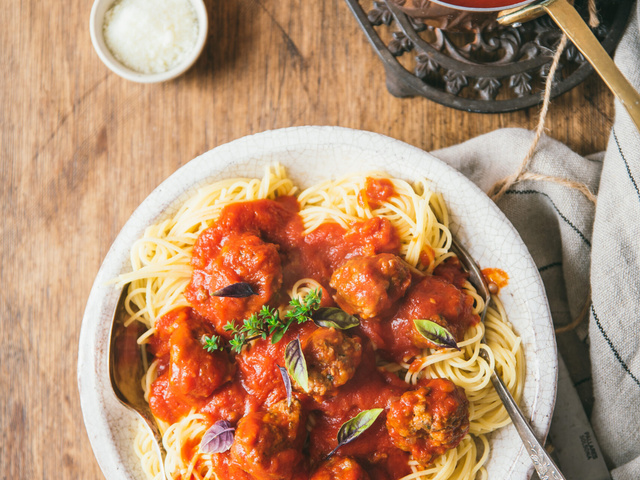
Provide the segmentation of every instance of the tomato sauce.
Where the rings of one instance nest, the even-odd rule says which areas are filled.
[[[223,209],[218,220],[200,235],[193,249],[193,277],[184,294],[192,307],[174,310],[157,321],[149,349],[158,361],[158,376],[150,390],[150,404],[154,415],[167,422],[175,422],[193,409],[205,416],[211,424],[224,419],[236,426],[244,417],[266,410],[287,397],[279,366],[284,366],[284,347],[298,336],[304,343],[318,327],[312,322],[293,324],[277,344],[259,338],[236,355],[226,350],[209,353],[203,347],[203,337],[214,334],[230,338],[223,326],[229,322],[240,322],[266,304],[274,307],[289,301],[285,291],[301,278],[313,278],[323,286],[322,305],[335,305],[331,297],[336,293],[329,285],[332,273],[349,258],[389,253],[397,255],[400,250],[400,238],[388,220],[376,218],[356,223],[347,229],[333,223],[325,224],[305,236],[296,198],[283,196],[276,201],[262,200],[232,204]],[[312,422],[304,457],[305,461],[290,478],[306,480],[317,465],[337,444],[336,436],[341,425],[363,410],[382,408],[386,410],[364,434],[338,450],[337,455],[354,457],[373,480],[393,480],[410,473],[408,465],[409,453],[397,447],[388,432],[385,412],[406,392],[413,388],[395,375],[376,368],[376,357],[408,361],[430,344],[415,331],[413,319],[439,317],[459,341],[468,327],[480,321],[472,312],[473,300],[460,289],[467,277],[456,261],[449,261],[438,267],[432,276],[412,275],[409,289],[384,316],[362,320],[359,327],[344,331],[344,335],[361,337],[362,356],[352,378],[332,393],[316,397],[294,389],[294,395]],[[254,478],[239,467],[227,452],[212,455],[218,477],[232,480],[248,480]],[[248,282],[257,294],[246,298],[223,298],[210,295],[216,290],[236,282]],[[367,186],[367,202],[390,194],[383,181]],[[198,445],[191,445],[182,453],[188,457],[197,451]]]
[[[314,401],[310,407],[316,415],[315,425],[309,435],[311,462],[318,462],[337,446],[337,434],[342,424],[364,410],[375,408],[388,408],[392,401],[412,387],[393,374],[382,372],[376,368],[375,354],[371,344],[367,344],[357,373],[351,381],[344,385],[336,396],[326,398],[321,401]],[[339,449],[340,455],[349,456],[365,461],[363,466],[376,466],[375,471],[368,473],[372,479],[399,478],[411,472],[408,466],[409,454],[395,447],[387,432],[382,414],[376,421],[373,426],[357,439]]]
[[[482,270],[482,273],[486,281],[489,286],[491,293],[496,294],[498,293],[500,289],[508,285],[509,278],[508,274],[504,271],[500,269],[494,268],[487,268]]]
[[[363,208],[368,206],[374,209],[378,208],[396,194],[395,189],[391,180],[384,178],[379,178],[367,177],[365,181],[365,188],[359,192],[359,203]]]
[[[371,319],[361,320],[361,329],[381,351],[381,355],[397,362],[405,361],[419,354],[423,348],[434,347],[429,341],[425,339],[418,333],[413,324],[413,320],[420,319],[432,320],[436,317],[444,317],[444,325],[453,335],[457,341],[461,341],[467,329],[479,322],[478,316],[473,313],[473,299],[461,291],[453,284],[440,276],[428,276],[412,286],[405,295],[404,300],[391,319],[384,321],[377,319]]]
[[[420,264],[424,267],[428,267],[434,262],[435,258],[435,252],[430,246],[426,245],[421,252],[419,258]]]
[[[507,8],[523,3],[523,0],[439,0],[443,3],[448,4],[453,6],[457,6],[471,8]]]

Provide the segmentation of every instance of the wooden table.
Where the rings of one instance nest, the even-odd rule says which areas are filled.
[[[386,93],[384,71],[343,0],[312,2],[261,0],[207,1],[211,26],[205,52],[192,70],[175,81],[159,85],[131,84],[108,71],[92,48],[88,31],[91,0],[62,2],[19,0],[4,3],[0,13],[0,149],[2,156],[0,262],[0,479],[102,479],[85,432],[76,383],[77,343],[84,306],[95,275],[113,239],[136,206],[166,177],[192,158],[220,144],[258,131],[296,125],[338,125],[379,132],[428,150],[452,145],[501,127],[535,127],[538,109],[499,115],[467,114],[442,107],[423,98],[397,99]],[[553,103],[547,123],[549,134],[583,154],[604,150],[613,118],[612,98],[599,79],[594,77]]]

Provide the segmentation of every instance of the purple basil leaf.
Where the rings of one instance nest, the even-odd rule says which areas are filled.
[[[212,293],[211,292],[211,296],[241,298],[248,297],[252,295],[257,295],[257,292],[254,291],[250,284],[243,282],[239,282],[227,286]]]
[[[326,459],[330,458],[340,447],[354,440],[371,427],[380,414],[384,410],[381,408],[377,408],[375,409],[365,410],[343,424],[339,430],[337,436],[338,445],[327,455]]]
[[[288,343],[285,350],[285,365],[289,374],[302,388],[307,393],[309,388],[308,379],[308,372],[305,358],[302,349],[300,339],[298,336],[297,339]]]
[[[235,428],[232,427],[230,422],[224,420],[220,420],[207,430],[202,439],[200,445],[200,451],[204,453],[223,453],[230,449],[234,439],[234,434]]]
[[[292,386],[291,381],[286,369],[276,364],[278,368],[279,369],[286,389],[288,406],[290,407],[291,406],[292,396]]]
[[[437,323],[433,321],[424,319],[417,319],[413,321],[418,332],[425,338],[437,346],[443,348],[454,348],[460,350],[454,337],[448,330]]]

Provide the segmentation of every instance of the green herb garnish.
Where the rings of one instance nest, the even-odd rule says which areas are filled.
[[[385,410],[381,408],[373,408],[375,409],[366,410],[361,412],[357,415],[344,423],[339,430],[337,436],[337,445],[325,458],[325,460],[329,458],[342,446],[356,439],[374,424],[379,415]]]
[[[320,306],[322,293],[322,289],[313,289],[301,300],[293,298],[290,302],[291,309],[281,318],[277,309],[263,306],[260,311],[243,320],[242,324],[238,325],[233,321],[228,322],[223,328],[226,332],[231,332],[233,336],[229,343],[231,350],[236,353],[240,353],[244,345],[258,338],[267,339],[271,334],[271,342],[275,344],[280,341],[287,330],[295,322],[300,324],[310,320],[312,315]]]
[[[201,340],[204,349],[210,353],[212,353],[218,350],[222,350],[222,345],[220,344],[221,338],[216,335],[212,335],[209,337],[205,335]]]
[[[273,334],[272,339],[272,343],[278,343],[293,322],[301,324],[311,319],[311,315],[320,307],[322,293],[322,289],[314,289],[307,294],[302,301],[296,298],[290,301],[291,308],[285,315],[284,321],[279,319],[271,327],[270,334]]]
[[[313,316],[313,320],[316,325],[326,328],[334,328],[344,330],[360,325],[360,322],[358,318],[353,316],[338,308],[330,307],[326,308],[321,308],[317,310]]]
[[[439,348],[453,348],[460,350],[452,333],[444,327],[432,320],[424,319],[415,319],[414,324],[417,330],[421,335]],[[440,317],[432,317],[436,320],[444,320]]]

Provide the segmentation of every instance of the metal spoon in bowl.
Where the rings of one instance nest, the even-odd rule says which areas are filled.
[[[167,478],[164,466],[166,452],[162,443],[162,436],[157,423],[144,396],[141,381],[145,373],[143,367],[143,359],[144,351],[137,342],[137,338],[144,332],[145,328],[138,322],[134,322],[126,328],[125,324],[127,313],[124,305],[128,289],[125,285],[116,307],[113,318],[110,338],[108,363],[110,380],[114,392],[119,401],[126,407],[138,414],[148,427],[153,439],[155,451],[159,459],[161,478]]]
[[[498,374],[494,370],[491,375],[491,381],[499,397],[503,403],[532,460],[540,479],[557,480],[566,480],[556,465],[537,438],[534,432],[511,394]],[[471,282],[485,301],[485,305],[481,315],[481,321],[484,322],[490,299],[490,292],[483,275],[479,267],[466,249],[453,238],[451,249],[457,256],[463,266],[469,273]],[[485,349],[480,349],[480,356],[489,362]]]

